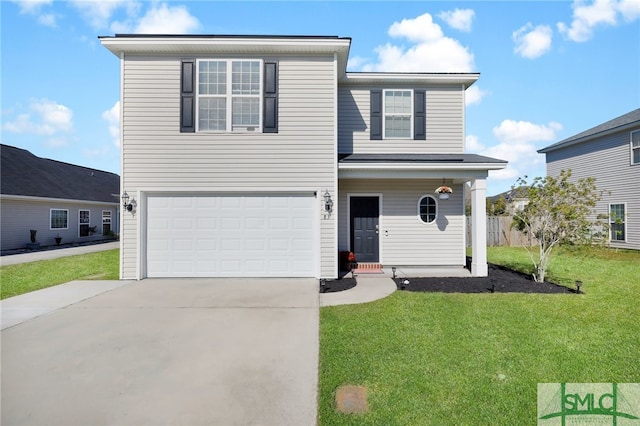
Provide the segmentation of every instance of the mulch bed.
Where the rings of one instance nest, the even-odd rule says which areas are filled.
[[[320,284],[320,293],[329,293],[338,292],[350,289],[356,286],[356,279],[352,278],[343,277],[335,280],[326,280],[324,287]]]
[[[398,278],[394,279],[399,290],[409,291],[424,292],[467,293],[556,293],[564,294],[575,293],[575,290],[549,282],[538,283],[534,281],[531,276],[496,265],[489,264],[488,277],[454,277]],[[410,281],[408,285],[402,284],[406,280]]]

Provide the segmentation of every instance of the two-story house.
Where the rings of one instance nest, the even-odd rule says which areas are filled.
[[[464,185],[469,183],[473,213],[472,275],[486,276],[485,196],[488,171],[506,167],[502,160],[464,153],[465,90],[480,77],[474,73],[351,73],[346,71],[351,38],[320,36],[186,36],[120,35],[99,38],[102,44],[121,60],[121,109],[122,189],[131,199],[123,211],[121,241],[121,278],[255,276],[335,278],[338,274],[338,251],[354,250],[358,262],[396,266],[445,266],[462,269],[465,265]],[[434,192],[441,187],[449,188],[445,195]]]
[[[572,170],[572,178],[577,179],[590,177],[595,178],[596,187],[601,194],[601,198],[596,207],[596,214],[608,217],[609,223],[609,243],[611,247],[633,249],[640,249],[640,108],[632,111],[537,151],[546,155],[547,175],[559,176],[561,170]]]

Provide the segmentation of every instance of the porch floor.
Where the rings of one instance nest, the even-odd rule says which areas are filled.
[[[471,272],[469,269],[459,266],[445,266],[423,267],[416,267],[406,266],[408,267],[396,266],[396,277],[404,278],[405,277],[409,278],[414,277],[472,277]],[[392,277],[393,273],[391,267],[384,267],[382,271],[387,276]]]

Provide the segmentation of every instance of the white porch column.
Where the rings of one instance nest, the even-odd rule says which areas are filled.
[[[482,178],[476,178],[472,183],[471,189],[472,233],[471,237],[472,241],[472,251],[471,274],[476,277],[484,277],[488,275],[488,270],[486,250],[486,179]]]

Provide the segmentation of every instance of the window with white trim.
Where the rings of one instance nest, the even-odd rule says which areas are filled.
[[[620,204],[609,204],[610,241],[626,241],[626,220],[625,215],[626,207],[624,203]]]
[[[383,138],[412,139],[413,96],[413,90],[384,90],[384,115],[383,113],[384,122],[383,126],[384,132]]]
[[[68,210],[64,209],[50,209],[50,230],[59,229],[68,229]]]
[[[228,132],[233,131],[261,131],[262,85],[262,61],[258,60],[198,60],[197,83],[197,115],[198,131]]]
[[[434,222],[437,216],[437,203],[434,197],[427,195],[421,198],[418,204],[418,213],[420,220],[424,223],[430,223]]]
[[[90,210],[79,210],[79,237],[85,237],[90,235]]]
[[[111,227],[112,211],[108,210],[103,210],[102,213],[102,234],[104,235],[108,235],[111,231]]]
[[[631,164],[640,164],[640,130],[631,133]]]

